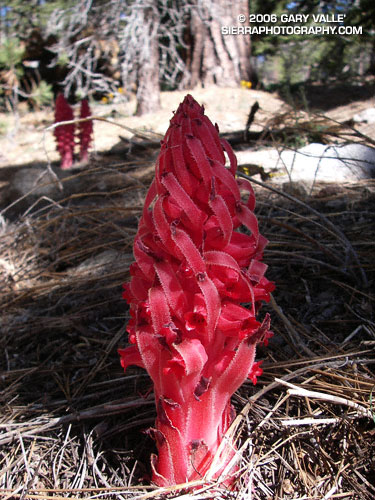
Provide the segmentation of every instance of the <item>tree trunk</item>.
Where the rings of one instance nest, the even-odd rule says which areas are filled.
[[[137,105],[136,114],[139,115],[156,112],[160,107],[159,63],[158,36],[159,15],[156,6],[145,8],[143,12],[144,18],[144,35],[143,46],[139,57],[137,97]]]
[[[213,3],[207,2],[207,0],[196,0],[191,8],[190,37],[193,41],[193,46],[191,50],[190,79],[189,86],[194,87],[199,83],[206,86],[214,83],[219,86],[237,86],[241,80],[255,81],[256,77],[251,64],[251,44],[250,35],[222,35],[221,30],[222,26],[239,26],[238,18],[239,14],[244,14],[247,21],[240,26],[248,26],[249,9],[247,0],[240,0],[229,2],[225,0],[218,0]]]
[[[241,80],[251,81],[253,84],[257,82],[257,78],[256,73],[252,65],[251,60],[251,39],[249,34],[244,36],[235,36],[234,39],[236,43],[238,52],[239,60],[239,68]],[[233,18],[236,20],[239,14],[244,13],[246,17],[246,21],[242,26],[249,26],[249,2],[246,0],[240,0],[237,2],[233,2],[233,6],[237,12],[233,14]]]
[[[375,75],[375,39],[374,39],[372,44],[372,48],[370,58],[370,62],[369,67],[367,71],[367,73],[371,75]]]
[[[207,35],[207,30],[202,20],[198,15],[194,15],[191,20],[191,35],[189,39],[194,41],[193,53],[191,59],[191,63],[190,70],[191,74],[190,85],[193,88],[199,83],[201,74],[201,70],[203,54],[204,46]]]

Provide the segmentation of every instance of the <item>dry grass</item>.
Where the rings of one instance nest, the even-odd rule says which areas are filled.
[[[257,212],[262,232],[270,241],[264,259],[269,265],[268,276],[278,282],[273,301],[263,309],[271,313],[275,336],[267,350],[259,349],[258,358],[264,360],[264,374],[256,387],[246,383],[232,400],[239,414],[229,431],[236,436],[241,463],[236,492],[225,491],[218,482],[199,480],[193,493],[182,486],[163,491],[149,485],[149,456],[155,446],[144,432],[154,421],[154,409],[148,377],[137,368],[122,374],[116,350],[126,342],[127,307],[121,299],[121,283],[126,280],[139,213],[152,173],[152,160],[142,160],[142,167],[131,158],[115,164],[109,160],[81,169],[61,181],[62,194],[54,200],[43,198],[11,222],[3,221],[0,246],[1,362],[0,468],[0,496],[5,499],[113,498],[138,500],[150,498],[323,499],[368,499],[375,498],[375,412],[374,408],[375,388],[374,364],[375,324],[372,319],[373,304],[375,183],[371,181],[343,186],[315,186],[313,196],[305,203],[265,186],[256,184]],[[79,192],[67,193],[64,186],[73,181],[85,187]]]

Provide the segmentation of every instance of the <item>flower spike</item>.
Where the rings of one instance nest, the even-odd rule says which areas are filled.
[[[160,486],[169,486],[203,477],[209,472],[209,478],[218,478],[236,454],[233,442],[215,457],[234,416],[230,398],[248,377],[254,384],[262,373],[261,362],[255,362],[256,345],[260,343],[266,345],[271,336],[269,315],[261,322],[254,317],[262,301],[267,301],[274,286],[264,275],[267,267],[261,260],[267,240],[259,233],[257,218],[254,214],[255,199],[251,184],[236,178],[237,160],[229,144],[218,136],[218,131],[195,100],[188,94],[172,118],[157,160],[155,178],[148,193],[134,244],[135,263],[130,267],[131,281],[124,288],[124,297],[130,305],[131,318],[127,329],[131,346],[119,350],[122,366],[126,369],[131,363],[147,370],[153,382],[157,414],[155,427],[149,431],[156,441],[158,456],[152,456],[153,481]],[[233,466],[224,482],[228,487],[232,484],[237,469]],[[230,166],[225,167],[225,155],[229,158]],[[247,195],[242,199],[241,192]]]
[[[80,150],[79,156],[81,161],[88,161],[88,153],[92,140],[93,128],[93,124],[91,120],[90,121],[80,122],[79,125],[79,134],[78,134]],[[80,111],[80,119],[89,118],[91,115],[91,111],[87,99],[83,99],[81,102]]]
[[[72,124],[67,124],[58,126],[54,129],[54,133],[57,143],[57,148],[60,154],[61,160],[61,169],[69,169],[73,166],[74,146],[75,145],[74,138],[75,127],[73,122]],[[55,105],[55,123],[74,120],[73,110],[62,93],[60,93],[57,97]]]

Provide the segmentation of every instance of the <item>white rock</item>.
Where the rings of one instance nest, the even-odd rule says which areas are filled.
[[[253,151],[248,150],[236,152],[236,155],[239,165],[248,163],[260,166],[267,170],[274,169],[280,158],[280,154],[277,150],[273,149],[269,149],[265,150]]]
[[[296,151],[286,150],[280,152],[276,150],[266,150],[254,152],[241,152],[237,154],[239,163],[251,163],[261,166],[267,171],[277,169],[278,173],[272,179],[279,182],[306,180],[312,186],[315,181],[336,182],[346,182],[375,177],[375,149],[370,147],[355,143],[344,145],[327,145],[312,143]]]
[[[353,120],[358,123],[363,122],[369,123],[370,124],[375,123],[375,107],[371,107],[373,108],[368,108],[357,114],[353,116]]]
[[[359,144],[351,144],[339,146],[332,146],[314,143],[301,148],[296,152],[286,151],[281,154],[281,163],[285,165],[289,172],[293,180],[315,180],[331,182],[350,181],[366,178],[371,178],[375,172],[375,149]]]

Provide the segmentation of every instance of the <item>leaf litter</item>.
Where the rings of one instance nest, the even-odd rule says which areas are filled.
[[[149,456],[155,445],[146,432],[156,418],[150,382],[143,371],[133,368],[123,375],[116,349],[126,343],[125,326],[129,315],[121,294],[121,284],[127,280],[129,265],[133,262],[132,245],[145,195],[153,175],[155,149],[146,145],[118,160],[110,157],[94,158],[86,168],[78,168],[62,179],[58,196],[34,199],[32,206],[8,220],[6,210],[1,224],[0,259],[1,349],[0,498],[44,499],[79,498],[163,499],[170,498],[306,499],[331,498],[370,499],[375,497],[374,355],[375,331],[373,313],[375,181],[369,180],[337,186],[317,183],[310,197],[303,202],[277,189],[269,182],[254,181],[257,203],[256,213],[263,233],[270,241],[263,260],[269,265],[268,277],[278,284],[272,300],[263,310],[271,314],[275,335],[266,351],[259,348],[258,359],[263,359],[264,373],[255,387],[249,382],[243,385],[233,399],[238,415],[228,432],[236,438],[240,467],[236,491],[229,492],[216,480],[197,480],[193,492],[185,484],[170,488],[151,487]],[[67,188],[74,182],[75,190]]]

